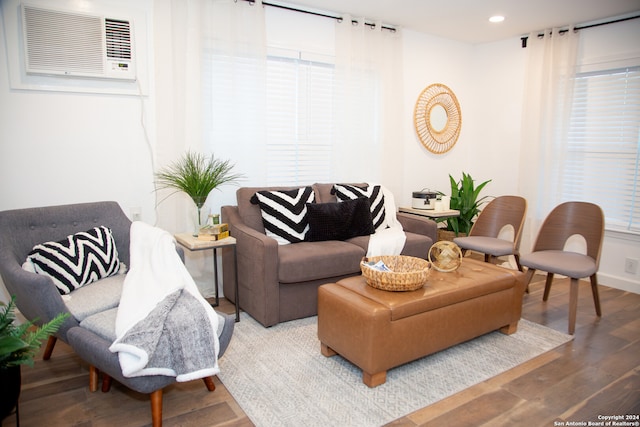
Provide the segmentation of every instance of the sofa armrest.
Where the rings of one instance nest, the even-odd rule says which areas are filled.
[[[251,314],[258,321],[265,326],[270,326],[279,322],[279,292],[278,269],[278,245],[275,239],[269,237],[244,224],[239,215],[237,206],[223,206],[221,210],[222,222],[229,224],[230,235],[236,239],[237,269],[233,268],[233,260],[229,250],[223,253],[223,280],[224,294],[235,302],[235,295],[234,282],[237,276],[240,307]]]
[[[397,218],[405,231],[424,235],[430,237],[434,243],[437,241],[437,223],[431,219],[401,212],[397,212]]]

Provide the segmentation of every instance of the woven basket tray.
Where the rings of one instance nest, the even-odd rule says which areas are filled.
[[[365,278],[368,285],[381,290],[390,291],[413,291],[421,288],[426,282],[428,278],[430,270],[430,263],[426,260],[414,257],[400,255],[398,256],[382,256],[363,258],[360,266],[362,273]],[[369,262],[376,262],[382,260],[388,268],[393,271],[389,272],[379,271],[371,268],[364,263]]]

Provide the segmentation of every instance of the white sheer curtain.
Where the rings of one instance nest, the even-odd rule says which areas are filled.
[[[265,128],[267,59],[265,13],[261,0],[253,2],[226,0],[209,0],[205,9],[206,25],[204,30],[203,75],[204,141],[205,149],[224,159],[228,159],[236,165],[234,171],[245,174],[246,178],[241,185],[263,185],[266,181],[266,132]],[[236,203],[235,187],[225,187],[223,194],[217,193],[210,196],[211,205],[219,210],[219,205]]]
[[[190,150],[206,153],[235,163],[234,172],[244,173],[257,182],[263,182],[260,150],[264,148],[262,118],[264,109],[265,37],[264,9],[260,0],[253,2],[226,0],[154,0],[155,75],[155,115],[154,161],[156,169],[166,166]],[[171,232],[184,232],[192,229],[196,208],[190,198],[182,193],[173,194],[163,191],[158,196],[156,225]],[[203,252],[191,252],[187,258],[187,266],[204,295],[213,295],[210,254]],[[236,186],[224,186],[208,195],[207,207],[214,213],[219,213],[222,204],[235,204]]]
[[[155,98],[156,123],[154,149],[154,172],[176,160],[188,149],[199,150],[201,138],[199,84],[200,80],[199,59],[199,31],[200,1],[190,0],[157,0],[154,5],[155,39],[156,46],[163,46],[156,49]],[[172,195],[169,190],[158,192],[156,212],[157,216],[156,225],[173,232],[190,230],[192,221],[190,217],[194,210],[191,199],[182,193]]]
[[[563,162],[553,162],[554,157],[562,156],[567,139],[567,133],[573,94],[572,81],[576,69],[579,35],[572,29],[563,32],[558,29],[544,31],[544,37],[538,37],[538,32],[528,35],[527,64],[523,113],[519,184],[520,192],[528,201],[528,211],[520,249],[525,253],[529,252],[542,220],[558,202],[553,196],[552,188],[561,183],[562,175],[557,167],[552,166]]]
[[[336,73],[335,98],[336,102],[334,154],[334,176],[336,180],[349,181],[376,181],[382,183],[397,195],[401,191],[403,162],[402,150],[398,148],[402,138],[402,95],[403,91],[402,42],[400,29],[392,31],[383,28],[379,21],[373,26],[365,25],[364,19],[345,15],[341,22],[336,23],[335,39]]]
[[[234,172],[245,173],[258,182],[262,179],[259,149],[264,148],[263,137],[264,85],[266,53],[264,9],[260,0],[253,2],[226,0],[157,0],[155,4],[156,40],[158,45],[156,63],[163,66],[157,66],[156,87],[157,133],[155,151],[156,169],[166,166],[188,150],[203,152],[235,163]],[[190,230],[193,211],[191,199],[179,193],[165,199],[168,193],[161,192],[159,199],[157,226],[173,231]],[[210,194],[207,205],[212,212],[219,213],[221,205],[235,203],[235,186],[226,186]],[[246,156],[247,151],[256,155]],[[227,102],[231,98],[238,102]]]

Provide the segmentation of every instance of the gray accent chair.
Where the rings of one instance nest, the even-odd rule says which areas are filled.
[[[527,208],[527,202],[523,197],[506,195],[497,197],[490,202],[481,212],[472,227],[468,236],[454,238],[453,241],[463,250],[463,254],[470,250],[484,254],[485,262],[491,262],[497,257],[513,255],[519,271],[523,271],[520,261],[519,247]],[[513,240],[507,240],[499,238],[501,231],[506,227],[510,227],[513,232]]]
[[[591,286],[596,313],[598,317],[602,316],[598,290],[597,275],[604,236],[605,219],[603,211],[598,205],[587,202],[572,201],[563,203],[555,207],[545,219],[539,231],[531,253],[521,257],[521,264],[528,268],[525,280],[528,285],[537,270],[547,272],[543,301],[547,301],[555,273],[570,278],[569,314],[568,332],[573,335],[575,331],[577,308],[579,279],[589,277]],[[586,253],[576,253],[565,249],[567,241],[574,235],[582,236],[586,245]]]
[[[60,339],[69,344],[78,355],[90,365],[90,390],[95,391],[98,385],[98,370],[103,373],[102,391],[109,391],[112,378],[133,390],[150,395],[153,426],[162,425],[162,391],[164,387],[175,382],[175,378],[167,376],[148,376],[129,378],[123,377],[117,354],[110,352],[109,348],[115,336],[115,317],[119,301],[118,284],[124,282],[124,274],[119,278],[112,276],[85,286],[71,293],[75,305],[97,300],[112,300],[101,309],[85,310],[80,307],[70,310],[70,304],[64,300],[49,277],[29,272],[23,269],[22,264],[34,245],[48,241],[58,241],[69,235],[103,225],[111,229],[116,245],[120,261],[129,266],[130,221],[116,202],[99,202],[12,210],[0,212],[0,275],[9,293],[16,296],[16,306],[25,317],[39,324],[49,321],[59,313],[72,314],[47,344],[43,358],[47,360],[51,356],[56,340]],[[232,315],[221,315],[224,319],[224,330],[219,331],[220,347],[219,357],[223,353],[230,340],[235,322]],[[203,379],[209,391],[213,391],[215,387],[212,377]],[[183,260],[184,254],[180,247],[175,247]],[[81,320],[74,317],[82,311]]]

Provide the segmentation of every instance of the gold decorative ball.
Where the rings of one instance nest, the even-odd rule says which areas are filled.
[[[451,272],[456,270],[461,265],[462,259],[462,253],[459,247],[454,242],[448,241],[437,241],[430,249],[428,255],[429,260],[434,268],[438,271],[445,272]]]

